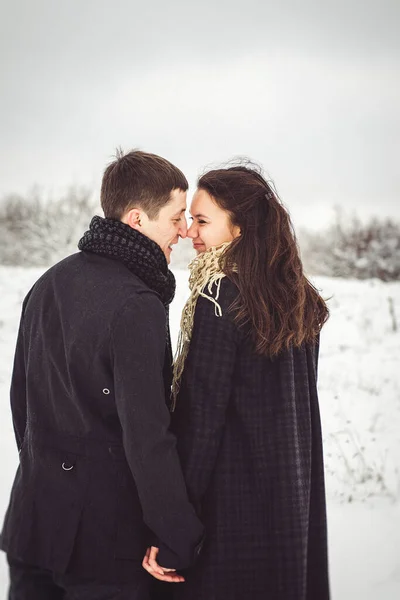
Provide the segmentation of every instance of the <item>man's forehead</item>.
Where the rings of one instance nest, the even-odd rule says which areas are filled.
[[[178,188],[174,188],[171,192],[170,194],[170,198],[173,200],[186,199],[187,191],[182,190]]]
[[[178,209],[176,214],[178,215],[182,215],[186,213],[187,208],[186,204],[184,205],[179,209]]]
[[[170,195],[170,199],[169,203],[172,205],[176,206],[177,208],[186,206],[186,203],[187,193],[188,192],[177,189],[173,189]]]
[[[186,202],[186,198],[181,198],[180,200],[176,199],[173,200],[168,203],[165,208],[166,214],[168,214],[174,216],[179,216],[186,212],[187,207]]]

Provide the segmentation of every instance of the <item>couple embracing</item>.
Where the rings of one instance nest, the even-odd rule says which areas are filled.
[[[138,151],[121,154],[104,171],[100,199],[105,218],[95,216],[79,243],[79,252],[54,265],[35,284],[23,302],[11,387],[11,404],[19,463],[0,540],[0,546],[7,554],[10,576],[9,600],[260,600],[325,600],[329,599],[325,497],[321,432],[316,382],[320,330],[329,315],[323,299],[305,277],[288,214],[259,170],[244,165],[209,171],[200,178],[190,208],[192,222],[189,229],[185,217],[188,183],[182,172],[164,158]],[[198,253],[190,266],[190,295],[183,311],[178,349],[173,363],[167,311],[175,293],[175,279],[168,267],[174,243],[188,235]]]

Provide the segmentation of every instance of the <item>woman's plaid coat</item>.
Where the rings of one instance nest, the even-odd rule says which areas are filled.
[[[190,498],[206,527],[206,539],[198,564],[185,574],[186,582],[173,587],[174,598],[181,600],[326,600],[329,596],[325,497],[321,429],[316,384],[318,346],[292,349],[271,360],[256,354],[247,338],[235,325],[228,309],[237,294],[237,288],[226,278],[222,280],[220,300],[224,316],[216,317],[213,303],[201,297],[197,303],[191,344],[172,423],[178,442],[178,449]]]

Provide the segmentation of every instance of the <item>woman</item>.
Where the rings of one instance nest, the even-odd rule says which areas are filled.
[[[252,168],[239,166],[207,172],[200,178],[191,208],[193,222],[188,233],[199,256],[191,263],[190,285],[192,292],[183,312],[179,350],[175,366],[172,425],[178,441],[178,449],[190,498],[205,526],[206,536],[202,552],[195,567],[184,574],[186,581],[173,586],[174,598],[181,600],[325,600],[329,597],[325,499],[321,431],[316,384],[319,331],[329,315],[325,303],[304,275],[289,216],[271,188],[259,172]]]

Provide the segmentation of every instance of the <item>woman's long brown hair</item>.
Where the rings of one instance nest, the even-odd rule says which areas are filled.
[[[272,357],[285,348],[315,342],[321,328],[329,316],[328,308],[316,289],[308,280],[304,274],[295,236],[289,214],[270,185],[255,167],[234,166],[210,171],[199,177],[198,188],[206,191],[221,208],[228,212],[232,225],[240,227],[241,235],[234,240],[222,257],[221,267],[226,274],[238,287],[240,294],[232,309],[235,313],[235,320],[239,326],[249,325],[256,352]]]

